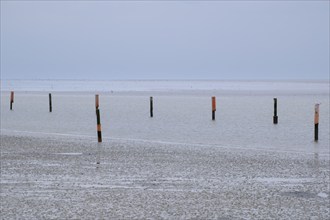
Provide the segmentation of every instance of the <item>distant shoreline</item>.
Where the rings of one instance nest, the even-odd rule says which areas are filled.
[[[306,81],[302,80],[298,81],[262,81],[210,80],[111,80],[99,81],[77,80],[1,80],[1,92],[15,91],[20,92],[88,92],[111,93],[143,92],[178,93],[206,93],[229,94],[302,94],[325,95],[329,94],[329,81]]]
[[[87,82],[85,81],[92,82],[130,82],[128,81],[137,82],[144,82],[142,81],[149,82],[153,82],[157,81],[164,82],[173,82],[177,81],[182,82],[186,81],[187,82],[194,82],[198,81],[203,82],[236,82],[283,82],[310,83],[330,83],[330,79],[18,79],[15,78],[11,79],[0,79],[0,81],[68,81]]]

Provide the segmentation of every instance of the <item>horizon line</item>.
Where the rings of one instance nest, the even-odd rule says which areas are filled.
[[[261,81],[259,82],[268,81],[330,81],[330,78],[322,78],[308,79],[218,79],[214,78],[196,79],[176,79],[172,78],[164,79],[166,78],[160,79],[154,79],[150,78],[144,79],[133,79],[135,78],[127,79],[106,79],[102,78],[98,79],[82,78],[83,79],[65,78],[56,78],[54,79],[50,78],[38,79],[30,78],[32,79],[7,78],[3,79],[3,77],[0,81],[11,81],[9,80],[16,81]]]

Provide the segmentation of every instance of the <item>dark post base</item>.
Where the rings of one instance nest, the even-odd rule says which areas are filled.
[[[98,141],[99,143],[102,142],[102,136],[101,131],[98,131],[97,133],[98,137]]]
[[[150,97],[150,116],[152,119],[153,115],[153,97]]]
[[[318,141],[318,124],[315,124],[314,129],[314,141]]]
[[[102,142],[101,126],[100,117],[100,110],[98,109],[96,109],[97,125],[97,130],[98,142]]]
[[[273,124],[278,124],[278,116],[273,116]]]
[[[49,112],[52,112],[52,100],[51,93],[49,93]]]

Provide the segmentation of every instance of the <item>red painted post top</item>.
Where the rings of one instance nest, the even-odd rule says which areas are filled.
[[[14,101],[14,93],[15,92],[11,91],[10,100],[13,104]]]
[[[216,98],[214,95],[212,98],[212,111],[216,111]]]
[[[319,122],[319,105],[321,104],[315,104],[315,111],[314,120],[314,124],[318,124]]]

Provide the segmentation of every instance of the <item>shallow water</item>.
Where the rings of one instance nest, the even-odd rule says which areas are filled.
[[[106,138],[137,139],[156,141],[208,145],[216,145],[224,147],[250,149],[255,148],[264,150],[305,152],[325,154],[329,154],[329,96],[320,94],[310,95],[278,95],[278,110],[279,122],[276,126],[272,123],[273,117],[273,95],[241,95],[219,94],[215,92],[201,92],[196,91],[175,94],[168,92],[150,92],[138,93],[134,92],[116,93],[100,93],[100,106],[103,141],[111,141]],[[64,92],[53,92],[53,113],[48,113],[48,93],[42,92],[15,92],[14,111],[9,111],[9,92],[1,92],[1,131],[23,131],[41,133],[56,133],[74,135],[96,136],[96,122],[94,93]],[[319,140],[316,144],[314,140],[314,103],[321,103],[320,110]],[[211,120],[211,95],[217,95],[217,102],[216,121]],[[154,117],[150,119],[149,110],[149,95],[154,96]]]

